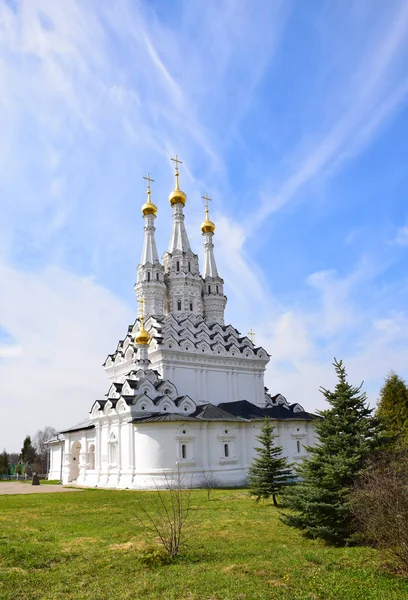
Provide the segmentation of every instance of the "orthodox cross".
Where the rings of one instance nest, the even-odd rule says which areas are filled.
[[[179,171],[178,164],[183,164],[182,161],[179,160],[177,155],[176,153],[175,158],[171,158],[171,162],[172,160],[175,164],[175,169],[177,177],[179,173]]]
[[[208,197],[208,193],[206,192],[205,196],[200,197],[205,201],[206,206],[205,211],[208,218],[209,207],[208,202],[211,201],[212,201],[212,199]]]
[[[252,329],[253,328],[251,328],[248,334],[250,339],[253,344],[254,342],[254,335],[255,335]]]
[[[179,160],[177,155],[176,153],[175,158],[171,158],[171,162],[172,160],[175,164],[175,169],[176,185],[176,189],[180,189],[178,188],[179,184],[178,182],[179,172],[179,164],[183,164],[182,161]]]
[[[150,200],[151,188],[150,183],[156,181],[150,178],[150,173],[148,173],[146,178],[144,175],[143,178],[144,179],[147,181],[147,192],[148,200]]]

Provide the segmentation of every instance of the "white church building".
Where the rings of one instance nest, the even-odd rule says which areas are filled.
[[[184,223],[185,193],[179,189],[179,160],[175,158],[175,188],[168,198],[173,210],[172,227],[168,249],[159,260],[155,239],[155,223],[157,208],[151,200],[150,179],[148,175],[147,201],[142,207],[144,223],[144,243],[135,286],[139,309],[137,318],[103,364],[110,383],[105,399],[94,401],[87,420],[61,432],[50,441],[50,479],[61,479],[64,484],[76,482],[80,486],[142,489],[151,488],[164,482],[165,476],[179,470],[187,475],[194,485],[198,485],[210,473],[226,486],[244,485],[258,443],[256,438],[265,419],[270,419],[278,436],[276,443],[282,446],[289,462],[294,463],[306,455],[303,447],[314,443],[314,417],[298,404],[291,404],[280,394],[270,395],[264,384],[264,372],[270,358],[267,352],[224,320],[225,305],[224,282],[217,271],[213,242],[215,226],[209,219],[207,200],[205,221],[201,225],[203,240],[203,265],[200,273],[198,256],[192,251]]]

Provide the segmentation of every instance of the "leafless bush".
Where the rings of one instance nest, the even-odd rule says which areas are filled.
[[[376,460],[356,484],[351,496],[351,507],[362,532],[366,540],[390,553],[395,558],[402,569],[408,572],[408,449],[397,453],[383,455]]]
[[[162,488],[155,484],[155,493],[153,501],[149,502],[148,506],[139,502],[138,505],[139,513],[136,513],[136,517],[144,528],[159,538],[160,543],[170,558],[174,558],[179,552],[180,548],[192,534],[192,523],[189,518],[191,506],[191,485],[187,486],[183,484],[183,477],[178,470],[175,474],[169,475],[164,472],[165,484]]]
[[[211,492],[215,489],[221,487],[221,482],[219,478],[214,474],[210,472],[208,472],[203,475],[199,481],[199,487],[207,490],[207,499],[209,502]]]

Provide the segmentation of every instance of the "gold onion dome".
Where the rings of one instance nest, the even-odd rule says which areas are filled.
[[[183,163],[177,157],[171,159],[175,164],[175,178],[176,182],[175,189],[170,193],[169,198],[170,205],[172,206],[175,204],[180,203],[185,206],[187,198],[185,193],[179,189],[179,169],[178,165]]]
[[[144,325],[144,320],[141,320],[141,327],[135,338],[136,343],[139,344],[144,345],[148,345],[150,341],[150,334],[145,330]]]
[[[206,233],[214,233],[215,229],[215,224],[211,221],[209,220],[208,215],[208,211],[206,211],[206,219],[201,225],[201,230],[203,234]]]
[[[176,188],[169,196],[169,201],[171,206],[172,206],[177,203],[181,203],[184,207],[185,206],[187,198],[185,193],[179,189],[178,183],[178,179],[177,177],[176,184]]]
[[[141,210],[143,215],[143,216],[150,215],[156,215],[157,213],[157,206],[151,202],[150,198],[150,194],[149,194],[147,202],[143,205]]]

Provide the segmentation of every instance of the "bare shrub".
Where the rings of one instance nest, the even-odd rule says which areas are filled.
[[[199,487],[207,490],[207,499],[209,502],[211,493],[215,489],[221,487],[221,482],[219,478],[214,474],[210,472],[206,472],[199,481]]]
[[[164,473],[165,483],[163,489],[155,483],[155,493],[153,501],[146,507],[143,503],[138,503],[139,512],[135,516],[144,528],[158,537],[160,543],[169,557],[173,558],[179,554],[180,547],[192,536],[192,524],[189,518],[191,506],[191,485],[183,485],[183,477],[179,470],[174,474]]]
[[[351,495],[351,507],[361,531],[366,540],[374,545],[387,551],[396,559],[400,568],[408,573],[408,449],[391,454],[387,453],[377,457],[365,474],[359,478]]]

